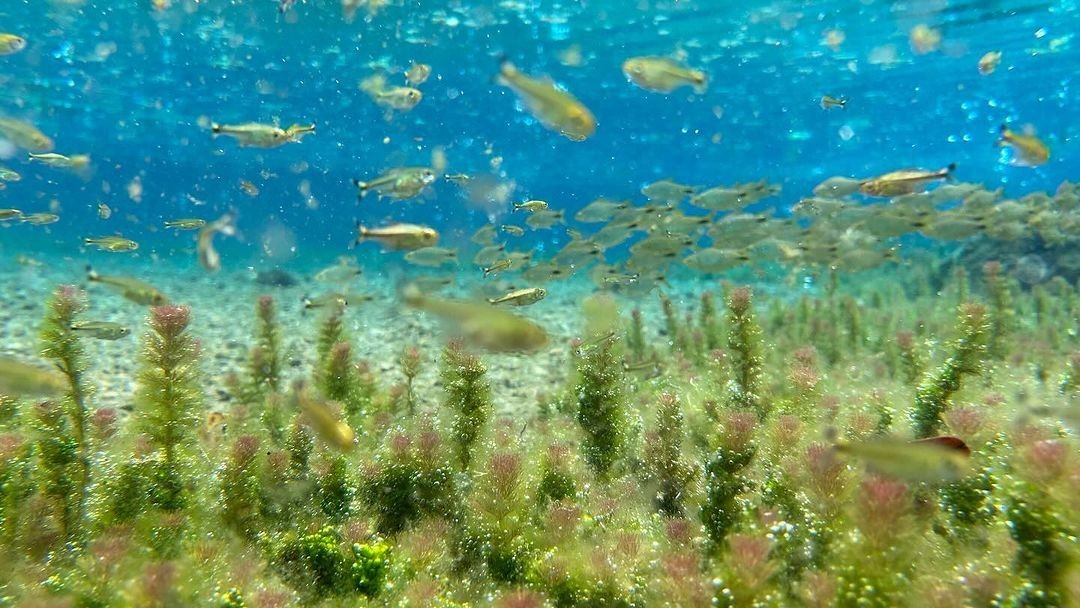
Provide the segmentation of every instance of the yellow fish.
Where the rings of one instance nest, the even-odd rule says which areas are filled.
[[[54,142],[34,126],[28,123],[12,119],[0,118],[0,134],[10,140],[18,146],[30,152],[39,153],[51,152],[54,148]]]
[[[644,89],[657,92],[669,93],[683,86],[692,86],[698,94],[704,93],[707,85],[707,76],[703,71],[686,67],[666,57],[644,56],[628,58],[622,65],[622,71],[636,85]]]
[[[587,107],[569,93],[556,87],[555,83],[549,79],[536,79],[521,73],[512,63],[504,59],[500,65],[500,72],[496,79],[498,83],[511,89],[518,95],[529,112],[547,128],[558,132],[573,141],[583,141],[595,133],[596,119]]]
[[[415,250],[436,245],[440,236],[437,231],[429,227],[412,224],[399,223],[379,228],[367,228],[357,223],[357,230],[358,235],[353,244],[354,247],[365,240],[377,240],[387,248],[397,250]]]
[[[134,278],[121,276],[108,276],[100,275],[89,266],[87,266],[87,279],[92,282],[98,282],[109,286],[117,291],[125,298],[135,303],[147,305],[160,306],[168,303],[167,297],[153,286]]]
[[[0,55],[8,55],[17,53],[25,49],[27,43],[25,39],[16,35],[5,33],[0,33]]]
[[[225,135],[235,138],[241,147],[275,148],[284,144],[298,141],[300,138],[275,125],[269,125],[257,123],[245,123],[237,125],[223,125],[212,122],[211,129],[214,136]]]
[[[305,390],[302,382],[298,381],[294,386],[295,399],[304,416],[306,421],[321,438],[333,447],[343,451],[347,451],[355,448],[355,434],[351,427],[339,416],[340,405],[334,402],[324,400],[315,396],[310,392]]]
[[[69,389],[66,377],[56,371],[39,368],[8,357],[0,357],[0,395],[12,397],[49,397],[58,395]]]
[[[50,167],[78,171],[83,171],[88,167],[91,159],[89,155],[83,154],[73,155],[69,157],[61,154],[53,153],[38,154],[29,153],[29,161],[42,163]]]
[[[439,316],[456,324],[458,330],[469,341],[479,347],[492,352],[536,352],[548,345],[548,334],[543,328],[529,320],[492,307],[485,303],[476,303],[437,298],[424,295],[416,285],[407,285],[402,293],[406,305]]]
[[[1018,133],[1011,130],[1004,123],[1000,128],[1000,138],[995,145],[999,147],[1010,146],[1015,154],[1012,164],[1018,166],[1034,167],[1046,163],[1050,157],[1049,148],[1033,133]]]
[[[132,240],[116,236],[108,236],[96,238],[85,238],[83,242],[87,245],[93,245],[98,247],[103,250],[113,252],[125,252],[137,250],[139,246],[138,243]]]
[[[860,185],[860,190],[864,195],[883,197],[895,197],[924,191],[930,183],[938,180],[947,179],[956,168],[955,162],[947,167],[937,171],[930,171],[918,169],[906,169],[892,172],[863,181]]]

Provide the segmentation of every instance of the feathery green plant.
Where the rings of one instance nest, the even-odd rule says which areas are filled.
[[[89,390],[84,378],[88,366],[85,351],[72,327],[79,315],[87,309],[86,294],[74,286],[60,286],[54,292],[46,306],[47,312],[40,331],[41,357],[52,361],[68,380],[68,389],[60,412],[70,420],[70,426],[57,419],[52,425],[64,428],[71,436],[75,451],[75,460],[69,467],[71,497],[64,500],[72,500],[74,508],[65,524],[66,541],[74,540],[81,534],[86,509],[87,495],[91,482],[91,448],[88,426],[91,413],[88,402]],[[59,437],[55,441],[65,441]]]
[[[941,416],[949,406],[951,395],[960,389],[962,378],[967,375],[974,375],[980,372],[986,349],[986,338],[989,326],[985,307],[977,304],[964,304],[958,308],[957,336],[951,345],[951,353],[940,367],[925,378],[916,390],[915,403],[910,415],[916,437],[929,437],[939,433],[942,423]]]
[[[194,478],[189,474],[191,441],[199,421],[198,412],[203,403],[198,368],[198,343],[186,331],[190,321],[190,309],[186,306],[166,305],[153,308],[149,319],[149,330],[143,339],[141,367],[139,371],[135,413],[139,430],[149,438],[151,445],[158,451],[158,460],[153,482],[161,497],[160,508],[166,511],[179,510],[187,504],[186,487]]]
[[[682,456],[683,438],[683,416],[678,397],[666,391],[659,396],[656,412],[655,430],[646,438],[645,459],[648,469],[648,477],[657,487],[654,502],[658,511],[668,517],[678,517],[683,514],[685,502],[695,475],[695,469]]]
[[[577,374],[576,386],[573,390],[577,404],[577,420],[585,435],[582,447],[585,459],[596,475],[602,479],[606,478],[624,450],[627,436],[624,388],[622,368],[616,355],[612,337],[603,337],[591,344],[582,345],[573,356]]]
[[[755,319],[752,304],[752,295],[749,287],[739,287],[730,292],[728,302],[728,322],[729,330],[728,341],[729,353],[733,376],[730,386],[730,401],[733,409],[751,410],[757,413],[759,419],[764,419],[767,414],[767,410],[762,393],[763,359],[761,341],[761,331]]]
[[[472,462],[474,447],[485,431],[492,414],[491,390],[486,378],[486,367],[477,355],[467,352],[462,342],[452,341],[443,349],[441,375],[444,393],[444,407],[451,412],[451,436],[458,462],[463,470],[467,470]]]

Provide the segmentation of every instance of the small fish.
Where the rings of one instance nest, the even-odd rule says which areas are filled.
[[[509,269],[513,262],[514,261],[508,258],[499,261],[490,266],[483,269],[483,276],[487,277],[491,275],[497,274],[504,270]]]
[[[507,352],[534,353],[544,348],[549,342],[547,333],[542,327],[531,321],[503,310],[497,309],[484,302],[467,302],[426,296],[416,285],[408,285],[401,291],[405,305],[439,316],[454,324],[456,329],[469,342],[490,352]]]
[[[736,267],[749,261],[750,257],[744,251],[719,249],[711,247],[697,251],[684,259],[683,264],[695,270],[708,273],[722,272]]]
[[[534,287],[515,290],[498,298],[490,299],[488,301],[491,305],[508,304],[515,306],[523,306],[533,304],[545,298],[548,292],[543,288]]]
[[[244,193],[251,197],[257,197],[260,193],[259,188],[253,183],[245,179],[241,179],[239,182],[239,186]]]
[[[295,401],[304,415],[305,422],[310,426],[323,441],[337,449],[344,451],[352,450],[355,446],[355,434],[351,427],[341,417],[341,407],[338,403],[324,400],[315,396],[312,392],[306,390],[302,381],[297,381],[293,387],[293,392]]]
[[[481,249],[472,259],[472,263],[482,267],[495,265],[498,260],[503,259],[506,249],[506,243],[492,244]]]
[[[405,260],[413,264],[429,267],[439,267],[445,265],[452,265],[457,264],[457,254],[456,250],[440,247],[430,246],[411,251],[405,255]]]
[[[234,217],[228,213],[202,228],[197,237],[197,257],[201,266],[208,272],[217,272],[221,266],[220,256],[213,244],[214,237],[219,233],[231,236],[235,234]]]
[[[396,200],[404,200],[418,196],[422,191],[435,181],[436,174],[432,169],[425,167],[402,167],[390,170],[368,181],[353,179],[353,184],[358,190],[358,195],[362,200],[370,191],[374,191],[381,197],[387,197]]]
[[[107,237],[84,238],[84,244],[97,246],[101,250],[112,252],[126,252],[138,250],[139,244],[132,240],[117,236],[105,236]]]
[[[41,154],[29,153],[29,160],[32,162],[37,162],[53,168],[65,169],[76,171],[84,171],[89,165],[91,156],[83,154],[70,156],[70,157],[55,153],[47,153]]]
[[[603,222],[611,220],[616,213],[630,207],[629,201],[614,201],[604,198],[600,198],[591,202],[574,214],[574,219],[579,222],[588,223]]]
[[[687,197],[694,195],[697,190],[696,187],[680,184],[668,179],[663,179],[645,186],[641,189],[642,194],[651,200],[663,201],[674,203],[681,201]]]
[[[412,279],[412,283],[425,293],[440,290],[455,284],[456,280],[453,276],[419,276]]]
[[[18,220],[22,218],[22,213],[20,210],[12,208],[0,208],[0,221],[11,220]]]
[[[846,109],[847,99],[825,95],[820,98],[820,105],[823,110],[829,110],[835,108]]]
[[[348,300],[345,295],[338,293],[329,293],[311,297],[306,296],[301,299],[302,304],[305,310],[326,308],[328,307],[343,308],[348,305]]]
[[[990,51],[983,55],[978,62],[978,70],[981,75],[988,76],[995,72],[1002,59],[1002,53],[999,51]]]
[[[164,227],[168,229],[185,230],[195,230],[200,229],[206,226],[207,221],[203,219],[193,218],[182,218],[184,219],[173,220],[164,222]]]
[[[278,0],[278,10],[279,14],[283,14],[288,11],[296,4],[297,0]]]
[[[568,92],[559,88],[549,79],[538,79],[522,74],[510,61],[503,59],[496,82],[513,90],[520,98],[525,108],[546,128],[558,132],[569,139],[576,142],[583,141],[595,133],[596,127],[596,119],[586,106]]]
[[[160,306],[168,303],[168,298],[153,286],[134,278],[121,276],[105,276],[95,272],[91,266],[86,266],[87,279],[92,282],[98,282],[108,286],[119,292],[123,297],[133,302],[145,305]]]
[[[70,389],[66,377],[62,374],[54,370],[40,368],[9,357],[0,357],[0,396],[19,397],[52,397],[61,395]]]
[[[314,279],[319,282],[340,283],[344,283],[352,280],[361,275],[362,270],[352,258],[342,257],[338,263],[321,270],[314,275]]]
[[[385,75],[377,74],[364,79],[360,84],[360,89],[368,95],[377,104],[390,110],[407,112],[416,106],[423,98],[423,93],[414,87],[387,86]]]
[[[830,197],[841,198],[855,193],[859,191],[863,181],[846,177],[836,176],[827,179],[817,185],[813,189],[813,195],[821,197]]]
[[[505,224],[500,226],[501,230],[506,233],[516,237],[524,235],[525,231],[520,226],[510,225]]]
[[[394,250],[416,250],[436,245],[439,239],[439,234],[434,228],[412,224],[398,223],[379,228],[367,228],[357,223],[357,236],[353,243],[354,247],[365,240],[375,240],[381,243],[384,247]]]
[[[459,173],[457,174],[448,174],[444,175],[444,179],[451,182],[461,186],[468,184],[472,178],[468,175]]]
[[[130,328],[114,322],[96,321],[79,321],[71,325],[70,329],[96,339],[107,340],[117,340],[130,334]]]
[[[0,55],[9,55],[17,53],[25,49],[27,44],[25,39],[16,35],[8,33],[0,33]]]
[[[241,147],[274,148],[297,140],[290,136],[288,132],[276,125],[270,125],[258,123],[245,123],[237,125],[223,125],[211,122],[211,131],[214,136],[224,135],[233,137]]]
[[[98,217],[102,220],[106,220],[110,218],[112,214],[112,209],[105,203],[99,203],[97,207]]]
[[[210,411],[207,416],[200,433],[201,438],[206,441],[212,441],[224,434],[227,428],[227,417],[223,412],[217,411]]]
[[[19,173],[11,169],[6,167],[0,166],[0,181],[7,182],[16,182],[21,181],[22,177]]]
[[[513,211],[526,210],[524,211],[535,212],[549,209],[548,208],[548,203],[541,200],[530,200],[523,203],[517,203],[513,205]]]
[[[876,472],[900,479],[915,482],[921,481],[934,482],[954,481],[967,475],[970,470],[969,450],[961,439],[953,437],[939,437],[913,442],[890,439],[881,439],[869,441],[836,443],[835,448],[838,452],[851,455],[863,461]]]
[[[32,213],[34,214],[22,215],[19,219],[23,222],[33,225],[48,225],[56,222],[60,219],[57,214],[49,213]]]
[[[930,171],[919,169],[906,169],[889,173],[863,181],[860,185],[860,190],[864,195],[882,197],[896,197],[925,191],[928,185],[933,182],[949,178],[956,168],[955,162],[947,167],[937,171]]]
[[[419,86],[425,82],[430,77],[432,69],[430,65],[422,63],[413,62],[405,73],[406,82],[413,87]]]
[[[22,266],[29,268],[40,268],[44,267],[44,263],[34,258],[32,258],[23,254],[18,254],[15,259],[16,263]]]
[[[10,140],[19,147],[30,152],[39,153],[51,152],[54,148],[53,140],[29,123],[12,119],[0,118],[0,134]]]
[[[470,242],[480,245],[487,246],[493,244],[497,235],[497,230],[494,224],[486,224],[477,230],[470,238]]]
[[[526,220],[526,224],[532,229],[537,230],[549,229],[556,224],[564,223],[564,210],[555,211],[544,209],[532,213]]]
[[[1042,140],[1035,135],[1033,130],[1025,133],[1018,133],[1009,129],[1007,125],[1002,124],[1000,128],[1000,139],[995,143],[999,147],[1009,146],[1013,151],[1014,155],[1012,164],[1016,166],[1035,167],[1046,163],[1050,157],[1050,150]]]
[[[691,86],[699,94],[705,93],[707,83],[707,76],[703,71],[686,67],[669,58],[653,56],[631,57],[622,63],[622,71],[634,84],[644,89],[656,92],[669,93],[683,86]]]

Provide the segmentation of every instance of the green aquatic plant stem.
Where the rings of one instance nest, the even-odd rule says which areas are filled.
[[[79,443],[71,429],[67,414],[59,404],[45,400],[34,407],[33,420],[37,436],[36,449],[40,465],[37,472],[40,478],[40,490],[51,506],[62,536],[65,541],[72,541],[79,533],[80,519],[82,515],[79,488],[83,473],[79,458]]]
[[[404,396],[406,403],[407,411],[410,416],[415,413],[416,397],[414,389],[415,378],[420,374],[423,362],[423,358],[420,350],[414,346],[409,346],[403,348],[398,358],[398,363],[406,380],[404,391]]]
[[[40,354],[43,358],[51,361],[67,378],[68,392],[65,398],[64,414],[71,420],[67,432],[71,433],[76,452],[76,462],[71,464],[72,489],[75,508],[65,529],[69,536],[67,540],[72,540],[80,533],[86,510],[87,496],[91,482],[91,449],[88,428],[90,413],[87,401],[89,393],[84,377],[88,367],[86,353],[76,333],[72,328],[78,316],[87,309],[86,294],[74,286],[60,286],[55,290],[46,307],[47,311],[40,332],[41,349]]]
[[[148,331],[143,340],[142,363],[138,376],[138,386],[136,394],[136,414],[139,427],[159,452],[161,469],[154,479],[159,491],[165,494],[160,504],[165,511],[180,509],[185,503],[185,471],[188,460],[186,454],[198,423],[202,399],[198,368],[198,343],[186,331],[191,318],[188,306],[166,305],[151,309]]]
[[[465,471],[471,465],[476,444],[485,432],[492,414],[491,390],[486,378],[487,369],[479,357],[465,350],[464,344],[458,341],[452,341],[443,349],[441,371],[444,394],[443,406],[451,413],[451,437],[460,468]]]
[[[614,340],[606,337],[580,347],[574,357],[577,379],[573,392],[577,402],[577,420],[585,435],[582,447],[586,461],[600,479],[606,479],[623,452],[627,437],[623,372],[614,348]]]
[[[646,360],[646,344],[644,332],[644,325],[642,313],[639,309],[632,309],[631,314],[630,323],[626,333],[627,349],[631,356],[633,361],[637,362]]]
[[[658,511],[668,517],[677,517],[682,515],[684,506],[695,471],[682,457],[682,448],[684,429],[683,415],[678,397],[668,392],[659,395],[656,411],[655,431],[647,437],[645,457],[650,479],[658,486],[654,502]]]
[[[988,338],[988,357],[997,360],[1003,359],[1006,353],[1008,338],[1014,327],[1016,314],[1014,308],[1012,294],[1008,283],[1002,272],[1001,264],[997,262],[987,262],[983,268],[990,308],[990,324]]]
[[[1010,535],[1017,545],[1014,563],[1024,580],[1012,598],[1011,606],[1038,607],[1061,606],[1070,594],[1065,575],[1071,569],[1072,554],[1063,548],[1075,543],[1075,537],[1070,542],[1070,532],[1059,520],[1042,490],[1024,482],[1012,492],[1006,502],[1004,510]]]
[[[939,434],[943,423],[941,416],[949,406],[951,397],[960,387],[963,376],[979,374],[986,351],[986,340],[989,324],[986,308],[978,304],[966,304],[958,307],[957,337],[950,345],[950,354],[939,368],[928,375],[917,388],[914,406],[910,416],[916,438],[923,438]]]
[[[720,328],[718,323],[714,299],[711,292],[706,291],[701,294],[701,303],[699,313],[699,318],[700,330],[703,335],[705,352],[709,352],[720,348],[722,344]]]
[[[267,389],[274,392],[279,392],[281,386],[283,359],[281,344],[280,329],[275,302],[271,296],[264,295],[259,298],[256,309],[257,328],[256,332],[257,338],[256,354],[253,354],[253,373],[257,394],[263,394]]]
[[[747,412],[731,412],[724,422],[719,446],[706,460],[704,471],[705,500],[701,507],[701,519],[712,547],[716,551],[722,546],[729,533],[737,527],[744,511],[739,497],[753,487],[753,482],[745,473],[756,452],[753,436],[755,415]]]
[[[761,340],[761,330],[756,321],[753,310],[751,289],[747,287],[740,287],[731,291],[728,300],[728,347],[733,375],[730,387],[730,400],[733,409],[748,410],[755,411],[760,419],[764,419],[767,413],[762,394],[763,358]]]

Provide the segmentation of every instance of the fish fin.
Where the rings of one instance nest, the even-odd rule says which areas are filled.
[[[211,123],[211,128],[212,134],[216,136],[222,133],[222,127],[220,124],[216,123]]]
[[[90,264],[87,264],[85,268],[87,275],[87,279],[91,281],[96,281],[100,280],[100,275],[94,270]]]
[[[350,245],[349,249],[354,249],[361,243],[364,236],[366,235],[367,229],[361,225],[359,219],[354,219],[357,235],[353,240]]]
[[[488,300],[487,300],[489,304],[495,305],[498,302],[496,301],[498,300],[489,298]]]
[[[954,162],[948,165],[942,172],[942,177],[951,182],[957,181],[953,174],[957,168],[957,164]]]
[[[497,60],[499,71],[492,79],[493,83],[505,86],[509,86],[509,78],[518,73],[518,71],[516,67],[509,59],[505,53],[499,53]]]

